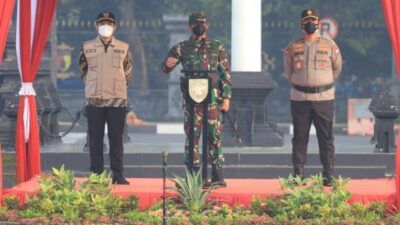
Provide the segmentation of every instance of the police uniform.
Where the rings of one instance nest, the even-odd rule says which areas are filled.
[[[127,89],[132,77],[132,59],[128,44],[113,37],[109,43],[104,43],[98,35],[95,39],[85,42],[79,56],[79,64],[81,71],[81,77],[85,85],[86,111],[88,122],[89,147],[90,155],[90,171],[94,173],[101,173],[104,171],[103,150],[103,143],[105,123],[107,123],[110,148],[109,154],[110,158],[110,166],[113,173],[113,183],[125,183],[127,182],[123,176],[123,133],[125,125],[126,110],[127,104]],[[107,20],[115,24],[115,17],[110,12],[101,12],[97,18],[97,24],[103,20]]]
[[[221,135],[222,129],[220,108],[223,99],[231,99],[231,79],[230,66],[227,58],[226,51],[223,45],[220,41],[206,37],[201,40],[197,40],[193,35],[190,39],[179,43],[170,50],[162,66],[162,70],[167,74],[174,69],[166,65],[167,58],[172,58],[176,59],[177,64],[182,63],[183,69],[190,70],[197,69],[218,71],[219,72],[209,74],[212,81],[211,102],[208,107],[208,142],[209,158],[212,165],[212,182],[219,181],[223,181],[222,174],[222,166],[224,159],[222,152],[222,146]],[[194,126],[194,165],[199,168],[199,141],[202,125],[203,112],[202,105],[195,105]],[[188,166],[189,162],[189,142],[188,138],[189,128],[189,110],[184,102],[183,106],[184,112],[184,129],[186,136],[184,163]],[[206,18],[204,13],[192,13],[189,18],[189,24],[193,24],[199,22],[206,22]]]
[[[330,182],[330,178],[333,172],[333,167],[335,158],[334,153],[333,121],[334,111],[334,83],[337,80],[342,68],[342,60],[339,48],[334,41],[326,37],[318,36],[316,40],[310,43],[302,37],[290,43],[285,50],[284,57],[284,64],[285,74],[291,86],[291,108],[294,131],[294,136],[292,140],[293,148],[292,160],[294,167],[294,171],[295,175],[303,176],[308,142],[311,123],[313,123],[316,129],[319,147],[320,159],[323,166],[323,177]],[[308,9],[302,12],[302,20],[311,17],[318,18],[314,10]]]

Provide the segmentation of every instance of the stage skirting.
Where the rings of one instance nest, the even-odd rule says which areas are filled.
[[[277,195],[282,194],[278,179],[226,179],[228,186],[227,188],[220,188],[211,194],[211,199],[217,199],[232,205],[238,204],[249,205],[254,196],[258,196],[262,198],[266,198],[271,195]],[[351,194],[350,203],[357,202],[365,204],[377,201],[387,202],[389,208],[395,204],[395,183],[394,179],[356,179],[348,181],[348,189]],[[141,209],[146,209],[162,199],[162,179],[140,178],[129,178],[131,185],[113,185],[113,194],[123,196],[136,195],[139,200]],[[36,193],[39,187],[39,179],[35,177],[28,181],[9,189],[3,190],[3,197],[14,195],[18,197],[21,203],[25,202],[28,195],[32,195]],[[168,196],[172,196],[174,192],[167,190]],[[85,178],[77,178],[77,182],[82,182]],[[172,182],[168,181],[167,187],[173,186]],[[325,189],[329,191],[330,187]]]

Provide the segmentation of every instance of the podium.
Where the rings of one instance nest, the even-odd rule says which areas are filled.
[[[207,173],[208,158],[208,106],[211,101],[211,92],[212,86],[210,77],[207,75],[210,73],[215,73],[218,71],[208,70],[190,70],[184,69],[180,71],[186,75],[181,78],[181,84],[182,92],[184,96],[185,100],[186,108],[189,112],[189,119],[188,124],[189,130],[188,134],[189,144],[189,171],[193,173],[194,167],[194,123],[195,115],[194,117],[195,109],[194,111],[196,105],[202,105],[203,112],[202,125],[202,174],[203,182],[207,182],[208,171]]]

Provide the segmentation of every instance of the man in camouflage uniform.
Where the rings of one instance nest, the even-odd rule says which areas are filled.
[[[171,49],[162,65],[162,69],[165,73],[169,73],[175,68],[177,64],[182,63],[183,69],[188,70],[197,70],[195,69],[219,71],[216,73],[210,73],[209,76],[212,80],[211,101],[208,107],[208,144],[209,158],[212,165],[212,175],[211,182],[224,186],[227,186],[222,175],[222,166],[224,159],[222,152],[221,139],[222,126],[221,121],[221,112],[228,112],[231,95],[231,78],[230,67],[224,47],[220,41],[209,38],[206,32],[209,26],[209,24],[203,12],[197,12],[190,15],[188,27],[192,33],[190,39],[179,43]],[[202,105],[194,104],[194,163],[196,169],[199,169],[199,139],[201,132],[203,113]],[[186,134],[185,153],[184,162],[188,167],[189,163],[189,142],[188,138],[189,130],[189,110],[184,101],[183,107],[184,111],[184,130]]]
[[[335,90],[333,86],[339,75],[342,69],[342,58],[337,44],[332,40],[328,38],[320,36],[316,30],[319,28],[319,18],[313,9],[306,9],[301,14],[301,26],[304,31],[303,37],[291,42],[285,50],[284,58],[285,62],[285,74],[292,88],[290,97],[294,134],[292,141],[293,149],[292,159],[293,163],[295,176],[304,177],[304,165],[306,161],[307,146],[309,137],[309,132],[311,124],[315,125],[318,140],[320,159],[323,166],[323,181],[325,186],[330,186],[333,173],[333,169],[335,157],[333,130],[334,102],[334,97]]]
[[[85,42],[79,56],[79,64],[81,72],[81,78],[85,84],[86,112],[88,123],[89,146],[90,156],[90,171],[99,174],[104,171],[103,150],[103,143],[105,123],[107,123],[110,146],[109,156],[111,169],[113,174],[112,183],[117,184],[130,184],[123,176],[123,135],[125,124],[127,101],[127,89],[132,77],[132,59],[128,44],[115,38],[116,23],[114,15],[109,12],[101,12],[96,19],[96,27],[99,34],[95,39]]]

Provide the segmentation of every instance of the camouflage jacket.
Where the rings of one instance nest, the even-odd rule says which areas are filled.
[[[211,98],[212,103],[220,103],[223,98],[230,99],[231,97],[231,75],[230,66],[227,58],[226,51],[223,45],[220,41],[206,37],[204,40],[195,40],[192,36],[190,39],[179,43],[171,48],[162,66],[162,70],[167,73],[171,72],[174,68],[167,67],[165,63],[169,57],[175,58],[177,61],[176,65],[182,63],[183,69],[191,69],[214,70],[218,72],[209,74],[212,81],[212,93]]]

